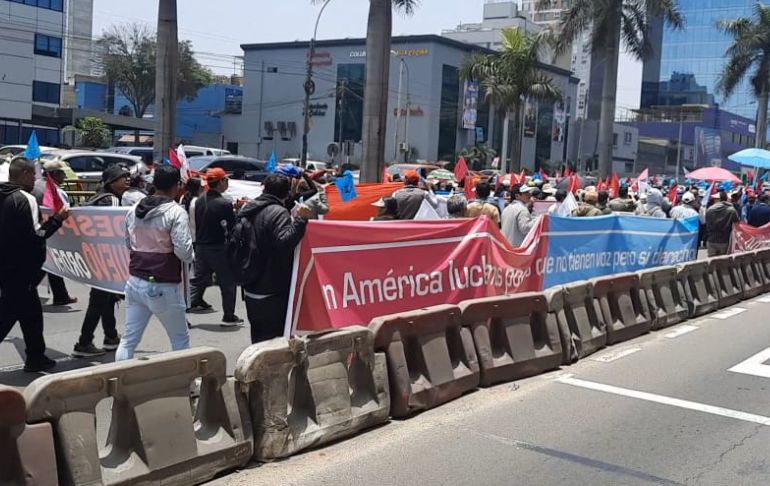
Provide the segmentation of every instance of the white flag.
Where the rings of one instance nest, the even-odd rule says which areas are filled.
[[[426,199],[423,199],[422,203],[416,215],[415,214],[414,220],[432,220],[441,219],[441,218],[437,211],[431,205]]]
[[[573,194],[570,192],[559,206],[555,213],[556,216],[565,217],[570,217],[573,211],[578,208],[578,204]]]
[[[182,179],[185,183],[189,178],[189,164],[185,153],[183,144],[181,144],[177,147],[176,152],[177,156],[181,164],[180,173]]]

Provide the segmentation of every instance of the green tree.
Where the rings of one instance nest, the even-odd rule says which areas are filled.
[[[545,52],[550,40],[549,33],[529,34],[515,28],[502,30],[502,49],[500,53],[488,54],[475,53],[466,59],[461,68],[461,78],[468,80],[478,81],[486,99],[498,109],[504,110],[505,114],[503,129],[503,147],[501,153],[501,169],[507,171],[507,165],[509,141],[512,137],[512,169],[516,171],[520,170],[521,160],[521,138],[520,134],[524,115],[524,102],[526,98],[544,102],[551,102],[561,99],[561,92],[552,79],[541,71],[538,66],[539,56]],[[514,130],[509,130],[512,120]]]
[[[155,35],[144,24],[128,24],[114,25],[102,35],[98,42],[104,53],[104,68],[107,78],[114,83],[127,98],[132,107],[134,116],[142,118],[155,100],[155,88],[157,43]],[[212,82],[213,76],[210,70],[203,66],[195,60],[191,42],[183,41],[179,43],[179,72],[177,78],[178,99],[194,100],[200,88]]]
[[[768,120],[767,116],[770,91],[770,7],[756,2],[752,18],[743,17],[732,20],[723,20],[716,25],[721,31],[733,37],[733,42],[726,52],[727,59],[717,85],[718,91],[728,97],[732,95],[737,87],[744,79],[749,78],[758,103],[757,124],[757,131],[755,147],[765,148],[767,137]]]
[[[609,175],[612,167],[613,127],[615,114],[618,67],[621,39],[625,42],[626,50],[640,60],[647,58],[651,52],[651,32],[663,28],[662,23],[677,29],[683,28],[684,20],[679,10],[677,0],[573,0],[570,7],[562,17],[559,28],[560,36],[557,46],[557,52],[564,53],[584,31],[590,32],[592,51],[604,59],[604,72],[601,101],[601,114],[599,132],[599,173],[602,178]],[[538,9],[544,9],[549,7],[551,0],[539,0]]]
[[[77,129],[81,139],[81,144],[87,147],[99,148],[107,145],[110,138],[110,132],[106,124],[101,119],[94,117],[84,117],[79,120],[77,124]]]

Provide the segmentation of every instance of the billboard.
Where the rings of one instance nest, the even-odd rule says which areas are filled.
[[[721,133],[719,129],[708,128],[704,127],[695,127],[696,149],[696,154],[697,166],[720,166],[722,161],[721,148]]]
[[[465,129],[472,130],[476,128],[477,117],[478,113],[478,108],[479,86],[478,82],[472,81],[466,81],[464,88],[463,120],[463,128]]]

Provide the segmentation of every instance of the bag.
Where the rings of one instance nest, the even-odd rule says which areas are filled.
[[[253,220],[246,217],[238,216],[236,221],[226,240],[226,258],[236,284],[241,286],[250,284],[258,278],[259,272],[259,248],[253,224]]]

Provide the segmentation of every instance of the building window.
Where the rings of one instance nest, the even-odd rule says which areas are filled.
[[[36,7],[62,12],[64,0],[11,0],[12,2],[26,5]]]
[[[34,54],[40,55],[61,58],[62,52],[62,39],[58,37],[49,36],[41,34],[35,34],[35,45]]]
[[[613,146],[616,147],[617,147],[618,139],[618,135],[617,133],[613,133]]]
[[[447,65],[443,65],[442,70],[442,85],[440,106],[438,156],[438,160],[453,160],[456,150],[458,115],[460,96],[460,89],[459,72],[457,67]]]
[[[38,102],[55,104],[59,104],[60,100],[60,84],[56,83],[51,83],[39,81],[33,81],[33,101]]]
[[[630,145],[632,142],[632,133],[630,132],[624,132],[624,144],[626,145]]]
[[[337,93],[335,113],[334,140],[341,143],[350,141],[355,143],[362,140],[363,112],[363,102],[365,82],[365,64],[338,64],[337,69]]]

